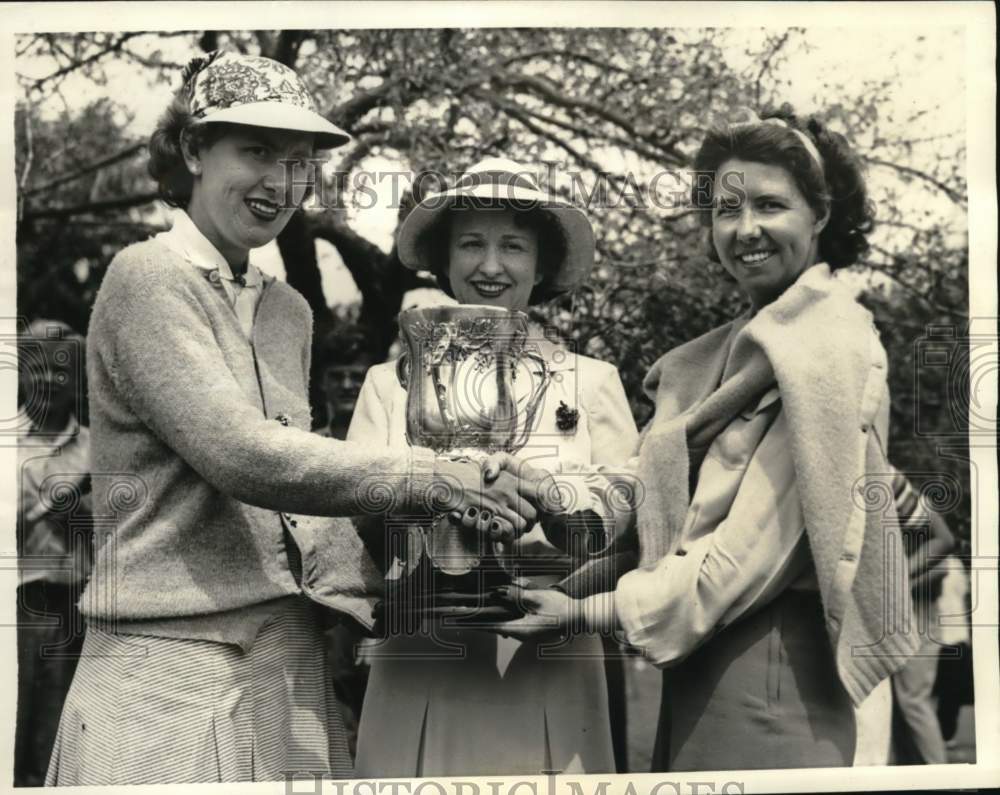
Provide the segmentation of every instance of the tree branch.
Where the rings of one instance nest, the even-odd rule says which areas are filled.
[[[956,308],[943,306],[934,302],[923,292],[899,276],[896,267],[887,263],[879,267],[874,265],[873,269],[887,277],[911,296],[919,300],[931,309],[942,314],[967,320],[968,314]],[[872,243],[871,249],[887,258],[890,263],[895,263],[898,259],[898,255]]]
[[[204,31],[199,38],[198,45],[202,51],[207,53],[213,51],[218,48],[218,32],[209,30],[210,31]]]
[[[378,86],[366,92],[356,94],[349,100],[342,103],[327,114],[328,118],[339,126],[350,131],[357,122],[372,109],[380,105],[387,95],[403,81],[403,77],[394,77],[386,80]]]
[[[363,267],[362,263],[380,262],[387,256],[382,250],[349,227],[339,214],[329,212],[317,217],[309,218],[309,227],[314,236],[327,241],[336,247],[345,265],[350,272],[360,292],[366,297],[378,292],[378,280],[374,269]]]
[[[177,63],[168,61],[150,59],[141,55],[126,47],[122,47],[120,52],[124,55],[145,68],[164,70],[182,70],[186,64]]]
[[[599,136],[604,138],[608,143],[615,144],[626,150],[630,150],[656,164],[667,165],[664,160],[674,160],[670,165],[683,165],[675,158],[667,158],[662,151],[657,151],[642,143],[642,139],[635,137],[629,139],[619,136]],[[596,137],[578,125],[548,116],[523,106],[511,100],[510,105],[517,108],[522,112],[543,123],[550,124],[572,133],[579,138],[589,139]]]
[[[33,188],[23,194],[28,197],[43,193],[104,168],[131,157],[141,151],[147,146],[146,142],[137,142],[116,153],[101,159],[75,172],[59,176],[44,184]]]
[[[39,91],[46,84],[52,81],[57,81],[57,87],[67,75],[79,69],[91,66],[107,55],[119,52],[137,60],[143,58],[130,50],[126,50],[123,46],[128,40],[147,35],[151,35],[149,31],[122,32],[116,40],[102,42],[103,48],[79,60],[64,50],[59,43],[59,37],[64,34],[47,34],[42,37],[49,45],[55,59],[58,63],[57,53],[70,62],[61,67],[54,72],[41,78],[33,78],[18,74],[20,79],[27,84],[30,91]],[[157,39],[189,36],[196,32],[187,30],[160,32],[155,33]],[[86,38],[91,43],[97,43],[95,38]],[[164,63],[164,68],[171,65]]]
[[[15,54],[15,60],[18,60],[28,53],[31,49],[42,41],[44,41],[44,36],[38,35],[37,34],[30,37],[25,45],[16,49]]]
[[[625,181],[620,176],[606,171],[595,161],[557,136],[538,125],[517,104],[507,100],[492,92],[482,89],[474,93],[479,97],[502,109],[523,126],[538,136],[555,144],[571,155],[575,161],[600,176],[604,176],[619,186]]]
[[[507,69],[515,64],[532,60],[536,58],[556,58],[560,57],[589,64],[597,68],[625,75],[634,80],[635,76],[628,70],[598,59],[583,53],[559,49],[542,49],[516,55],[507,59],[501,64],[502,68]]]
[[[570,97],[561,92],[548,80],[540,77],[505,72],[494,74],[495,81],[507,87],[529,89],[551,103],[561,107],[586,111],[624,130],[627,134],[635,137],[639,136],[630,120],[605,106],[587,100]]]
[[[290,67],[294,67],[301,44],[308,38],[308,31],[300,30],[282,30],[279,34],[278,39],[275,45],[272,57],[276,60]]]
[[[46,83],[63,77],[76,70],[92,64],[109,54],[119,51],[125,42],[140,35],[145,35],[143,31],[122,33],[120,37],[105,48],[79,61],[73,62],[44,77],[34,80],[31,90],[38,90]]]
[[[19,223],[23,218],[25,201],[25,197],[23,193],[23,188],[26,183],[31,170],[34,156],[33,141],[33,135],[31,121],[31,113],[26,111],[23,115],[23,121],[25,130],[26,153],[24,166],[18,182],[18,195],[16,207],[16,216]]]
[[[755,102],[759,109],[761,101],[761,90],[763,77],[771,67],[771,63],[778,53],[786,44],[790,36],[790,31],[786,31],[778,38],[777,42],[772,45],[767,53],[763,58],[761,67],[757,75],[755,83]]]
[[[95,202],[60,208],[52,208],[28,212],[24,213],[23,220],[28,221],[38,219],[61,219],[92,212],[96,213],[112,210],[126,209],[146,204],[160,198],[158,193],[152,192],[115,199]]]
[[[258,42],[261,54],[266,57],[273,58],[272,52],[274,51],[274,38],[271,32],[263,30],[255,30],[254,34]]]
[[[924,172],[912,167],[879,159],[862,154],[863,159],[869,164],[892,169],[923,181],[935,187],[949,197],[952,201],[963,206],[967,206],[967,198],[950,187]]]
[[[529,89],[543,100],[559,107],[573,111],[583,111],[598,117],[623,131],[628,138],[626,146],[637,151],[641,149],[652,162],[661,162],[665,160],[679,166],[683,161],[670,143],[666,144],[654,137],[642,132],[625,116],[612,110],[605,104],[568,96],[562,92],[546,78],[508,73],[494,73],[491,82],[515,89]]]

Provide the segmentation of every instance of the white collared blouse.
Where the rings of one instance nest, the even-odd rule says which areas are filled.
[[[197,268],[209,272],[209,280],[220,282],[246,336],[250,338],[256,308],[262,294],[264,282],[263,275],[255,265],[249,263],[245,275],[235,277],[226,259],[198,228],[186,212],[180,209],[175,212],[174,222],[171,229],[156,236],[156,240],[163,243]]]

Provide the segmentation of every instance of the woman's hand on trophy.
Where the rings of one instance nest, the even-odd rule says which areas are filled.
[[[485,482],[478,463],[438,458],[435,467],[438,484],[447,484],[448,494],[444,502],[449,510],[451,518],[466,527],[487,534],[494,541],[511,541],[533,526],[537,518],[537,512],[531,501],[522,494],[516,477],[509,472],[502,472],[490,482]]]
[[[513,584],[495,589],[492,593],[499,599],[525,613],[522,617],[507,621],[494,623],[484,628],[502,635],[524,640],[554,640],[567,638],[570,634],[583,627],[583,620],[579,601],[554,588],[525,588]]]

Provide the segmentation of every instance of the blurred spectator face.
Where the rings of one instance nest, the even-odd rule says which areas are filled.
[[[323,371],[321,385],[325,400],[338,416],[349,416],[353,411],[368,369],[366,365],[355,364],[351,365],[328,365]]]
[[[32,323],[27,334],[20,337],[18,367],[19,403],[37,425],[48,420],[65,423],[74,412],[80,399],[80,371],[83,365],[83,339],[66,325],[57,321],[39,320]]]

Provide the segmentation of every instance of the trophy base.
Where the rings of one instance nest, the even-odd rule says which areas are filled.
[[[447,624],[466,625],[487,624],[515,619],[525,615],[519,608],[499,598],[495,591],[498,587],[511,584],[511,577],[492,556],[488,556],[472,571],[459,575],[449,574],[425,564],[404,578],[387,581],[385,599],[376,606],[376,619],[392,628],[416,630],[425,620],[446,620]]]
[[[379,624],[408,626],[415,632],[424,621],[443,621],[450,625],[486,625],[520,618],[525,614],[515,607],[488,594],[443,594],[425,595],[417,600],[412,597],[402,600],[387,598],[376,606],[375,615]]]

